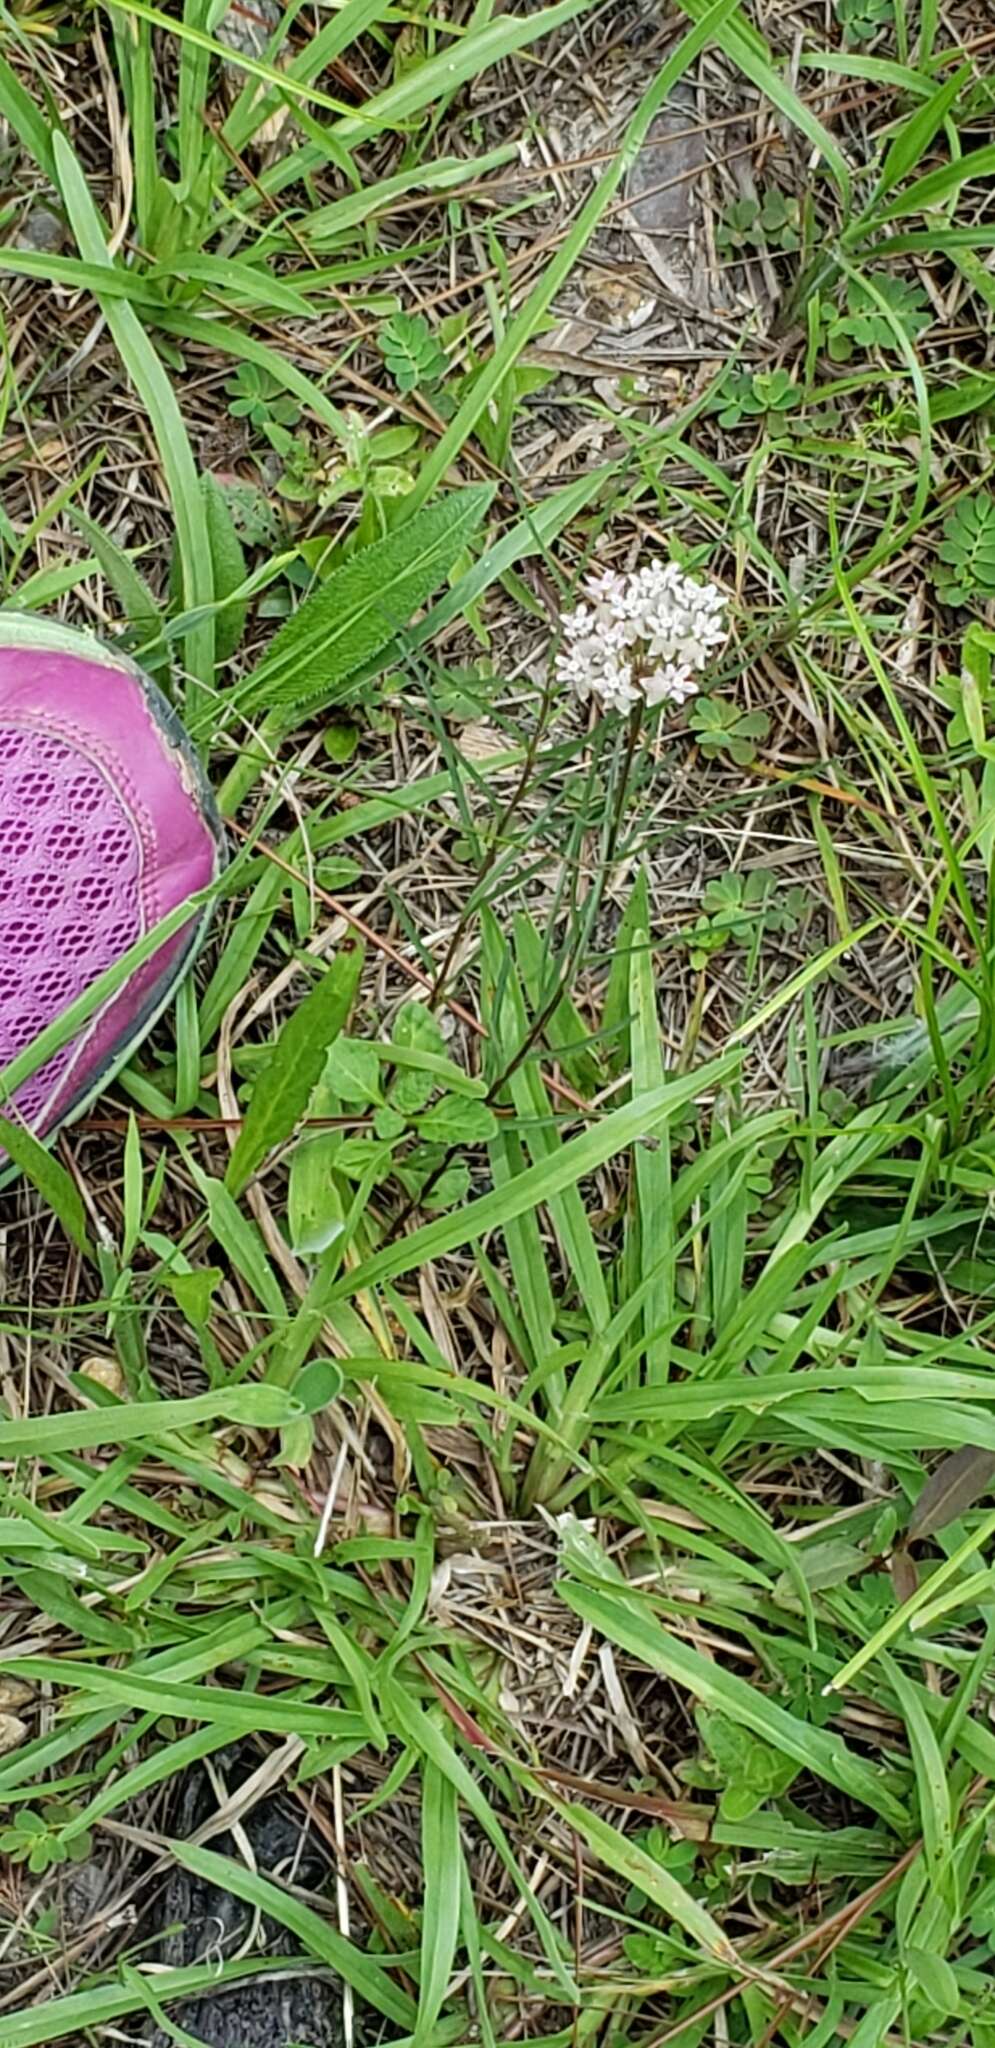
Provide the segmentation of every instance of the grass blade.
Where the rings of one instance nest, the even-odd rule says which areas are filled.
[[[457,1795],[453,1782],[429,1759],[424,1766],[422,1782],[422,1859],[424,1883],[418,2013],[414,2039],[415,2048],[426,2048],[442,2006],[453,1967],[460,1930],[460,1904],[463,1868]]]
[[[339,1284],[341,1293],[355,1293],[481,1238],[510,1219],[525,1214],[576,1183],[641,1137],[653,1135],[681,1106],[720,1083],[739,1065],[735,1052],[710,1063],[693,1076],[684,1076],[617,1110],[580,1136],[562,1145],[552,1158],[538,1161],[504,1187],[477,1199],[455,1216],[444,1216],[374,1255]]]
[[[182,567],[184,602],[189,609],[205,608],[184,638],[184,658],[189,678],[208,688],[214,681],[214,621],[210,610],[214,596],[210,545],[203,500],[188,437],[170,381],[132,306],[94,288],[125,368],[148,413],[168,486]],[[114,264],[108,254],[103,229],[78,161],[62,134],[55,135],[53,145],[59,186],[83,260],[114,273]]]

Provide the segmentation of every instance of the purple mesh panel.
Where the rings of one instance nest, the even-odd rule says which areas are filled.
[[[60,738],[0,720],[0,1071],[142,935],[141,848],[131,820],[111,785],[87,756]],[[20,1113],[31,1127],[42,1121],[45,1104],[72,1059],[75,1047],[70,1043],[24,1084],[14,1097]]]

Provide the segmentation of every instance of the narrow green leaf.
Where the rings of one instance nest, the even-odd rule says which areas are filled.
[[[782,76],[766,43],[752,23],[736,10],[714,29],[714,39],[730,60],[814,147],[824,159],[831,172],[845,206],[850,205],[851,179],[846,161],[831,134]],[[696,23],[702,23],[707,17],[707,0],[678,0],[682,8]]]
[[[141,658],[143,667],[158,680],[169,661],[161,644],[163,615],[151,590],[129,555],[76,505],[67,508],[69,518],[88,542],[122,607],[128,624],[141,642]]]
[[[416,2048],[422,2048],[429,2040],[441,2009],[452,1971],[459,1934],[462,1863],[458,1802],[454,1782],[429,1759],[425,1762],[422,1778],[422,1854],[423,1882],[421,1958],[418,2015],[415,2036]]]
[[[499,13],[490,22],[479,17],[474,32],[442,48],[437,54],[406,70],[400,78],[334,124],[335,135],[356,145],[375,132],[401,126],[420,110],[449,95],[462,83],[477,77],[585,10],[590,0],[557,0],[557,4],[518,15]]]
[[[287,1311],[278,1280],[265,1252],[262,1241],[253,1223],[243,1215],[226,1185],[203,1172],[194,1159],[188,1161],[190,1172],[207,1203],[211,1230],[217,1241],[250,1287],[263,1309],[279,1324],[285,1320]]]
[[[977,179],[989,179],[995,170],[995,145],[989,145],[945,164],[919,178],[876,216],[873,225],[941,205],[942,201],[959,190],[964,183]]]
[[[60,283],[74,290],[85,289],[96,294],[150,306],[162,305],[162,295],[142,275],[117,269],[109,264],[29,250],[3,247],[0,251],[0,271],[15,275],[42,278],[51,283]]]
[[[316,1912],[296,1899],[289,1892],[238,1862],[185,1842],[173,1841],[168,1845],[176,1861],[222,1893],[236,1896],[285,1927],[313,1959],[329,1966],[377,2012],[408,2030],[415,2021],[415,2005],[374,1958],[366,1955]]]
[[[227,1168],[226,1185],[231,1193],[238,1194],[273,1147],[292,1135],[323,1072],[328,1049],[346,1024],[359,983],[364,958],[362,945],[346,942],[341,947],[334,961],[284,1024],[266,1066],[256,1077],[251,1102]]]
[[[562,1955],[557,1932],[536,1895],[530,1890],[513,1852],[501,1822],[493,1812],[485,1792],[436,1721],[422,1709],[396,1677],[383,1676],[380,1689],[385,1716],[394,1722],[394,1731],[436,1766],[441,1775],[449,1779],[457,1794],[487,1836],[527,1905],[544,1952],[561,1988],[571,2000],[577,1995]]]
[[[109,2023],[145,2009],[145,1999],[134,1987],[116,1982],[93,1985],[82,1991],[44,2001],[4,2018],[3,2048],[39,2048],[56,2040],[98,2038]],[[268,1954],[220,1964],[213,1956],[210,1962],[177,1969],[164,1969],[155,1976],[156,2003],[216,1994],[254,1977],[277,1975],[274,1957]]]
[[[895,1660],[885,1653],[881,1658],[881,1666],[894,1693],[904,1720],[915,1773],[924,1854],[932,1885],[943,1893],[953,1854],[953,1817],[950,1782],[937,1737],[914,1685]]]
[[[671,1197],[670,1139],[666,1126],[648,1143],[637,1143],[634,1152],[635,1185],[638,1207],[637,1228],[641,1279],[651,1284],[643,1314],[646,1343],[646,1376],[653,1383],[667,1380],[669,1369],[669,1324],[673,1306],[674,1272],[670,1257],[674,1236]],[[665,1084],[652,954],[648,929],[637,925],[633,929],[630,962],[630,1020],[632,1093],[647,1094]],[[640,895],[648,894],[644,875]]]
[[[572,1610],[624,1650],[685,1689],[709,1709],[722,1712],[798,1762],[904,1831],[909,1821],[903,1807],[891,1791],[885,1774],[853,1753],[841,1737],[800,1720],[739,1677],[665,1630],[645,1606],[627,1593],[614,1594],[567,1581],[559,1581],[556,1590]]]
[[[964,65],[924,103],[918,106],[893,138],[886,155],[872,203],[887,193],[915,168],[939,131],[963,87],[971,75],[971,65]]]
[[[575,1803],[552,1801],[553,1805],[607,1866],[643,1892],[669,1917],[684,1929],[714,1961],[727,1964],[735,1960],[735,1950],[714,1919],[673,1875],[636,1843],[628,1839],[602,1817]]]
[[[158,1670],[120,1669],[31,1655],[21,1658],[0,1659],[0,1671],[15,1667],[25,1676],[44,1683],[112,1699],[120,1706],[128,1706],[160,1716],[226,1726],[234,1733],[290,1733],[363,1743],[367,1733],[362,1717],[335,1707],[320,1705],[289,1694],[256,1694],[216,1684],[176,1684]]]
[[[234,594],[245,583],[247,572],[244,551],[234,526],[227,498],[212,476],[203,474],[201,481],[212,566],[215,604],[219,607],[215,621],[215,656],[218,663],[228,661],[239,647],[244,632],[248,607],[245,600],[234,601]]]
[[[184,650],[188,673],[202,685],[213,685],[214,666],[213,577],[205,511],[191,449],[172,385],[132,306],[94,288],[125,368],[148,413],[169,490],[183,570],[185,603],[199,614],[185,635]],[[82,258],[114,272],[115,266],[107,251],[103,228],[78,161],[64,136],[55,134],[53,145],[59,185]]]
[[[0,1114],[0,1147],[21,1170],[48,1203],[69,1237],[86,1259],[95,1263],[96,1254],[88,1233],[84,1205],[75,1184],[67,1171],[48,1149],[23,1126]]]
[[[5,57],[0,56],[0,111],[53,186],[57,183],[55,161],[53,152],[54,132],[50,121],[44,117]]]
[[[522,308],[508,324],[504,336],[424,463],[406,505],[411,517],[436,488],[536,332],[558,291],[572,271],[638,154],[656,114],[700,52],[713,40],[736,6],[736,0],[713,0],[661,67],[630,120],[617,153],[602,174]]]
[[[53,1414],[14,1421],[0,1417],[0,1448],[5,1456],[47,1455],[152,1437],[161,1441],[164,1432],[183,1430],[202,1423],[229,1422],[260,1428],[281,1428],[302,1414],[301,1404],[291,1395],[271,1386],[247,1385],[171,1401],[113,1404],[99,1409]]]
[[[340,1282],[340,1293],[352,1295],[478,1239],[555,1197],[644,1136],[653,1134],[684,1104],[723,1081],[739,1064],[739,1055],[731,1052],[708,1064],[695,1074],[682,1076],[610,1114],[574,1139],[560,1146],[552,1157],[541,1159],[499,1188],[473,1202],[454,1215],[444,1216],[376,1254]]]

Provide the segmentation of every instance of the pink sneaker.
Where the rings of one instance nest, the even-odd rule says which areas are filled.
[[[128,658],[54,622],[0,610],[0,1072],[164,915],[215,879],[224,861],[222,828],[210,793],[187,737],[159,691]],[[119,1069],[163,1010],[196,953],[209,913],[201,909],[141,967],[71,1041],[20,1086],[2,1112],[17,1115],[40,1137],[81,1111]]]

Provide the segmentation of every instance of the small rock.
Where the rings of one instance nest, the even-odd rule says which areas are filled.
[[[17,1716],[9,1713],[0,1713],[0,1756],[17,1747],[26,1740],[29,1731],[26,1723]]]
[[[10,1676],[0,1677],[0,1711],[10,1713],[28,1704],[34,1698],[34,1689],[23,1680]]]
[[[171,2010],[174,2020],[208,2048],[345,2048],[342,1987],[332,1971],[318,1969],[310,1958],[296,1974],[281,1972],[206,1992]],[[157,1960],[173,1969],[242,1952],[248,1940],[260,1955],[271,1948],[284,1957],[297,1946],[286,1930],[230,1893],[179,1866],[173,1867],[151,1909],[154,1926],[147,1929],[145,1939],[158,1932]],[[278,1795],[260,1800],[241,1823],[259,1871],[277,1881],[290,1872],[295,1885],[314,1892],[327,1887],[330,1869],[320,1838],[310,1836],[302,1809]],[[205,1772],[196,1770],[187,1776],[169,1819],[169,1831],[181,1840],[194,1833],[217,1806]],[[216,1761],[231,1792],[256,1761],[238,1748],[220,1754]],[[212,1837],[211,1850],[232,1857],[237,1853],[229,1835]],[[145,2036],[150,2048],[172,2048],[158,2027]]]
[[[693,93],[678,91],[656,117],[630,173],[627,188],[629,232],[638,249],[673,299],[695,306],[708,306],[711,282],[698,247],[703,210],[699,182],[708,160]]]
[[[264,57],[268,45],[281,18],[281,9],[271,0],[234,0],[215,31],[217,40],[236,53],[258,60]]]
[[[115,1357],[93,1356],[86,1359],[79,1368],[81,1376],[111,1392],[119,1398],[126,1398],[128,1389],[120,1365]]]
[[[15,247],[46,254],[57,254],[62,250],[66,237],[65,225],[60,216],[44,205],[37,205],[30,209],[15,240]]]

